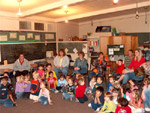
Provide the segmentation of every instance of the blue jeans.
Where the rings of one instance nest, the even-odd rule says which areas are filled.
[[[0,100],[0,104],[3,104],[5,108],[6,107],[13,107],[13,103],[10,99],[6,99],[4,100]]]
[[[18,100],[21,96],[22,96],[24,92],[16,92],[16,96]]]
[[[55,67],[54,70],[56,74],[58,80],[59,78],[58,73],[60,72],[64,73],[62,74],[66,76],[68,72],[68,67],[58,68]]]
[[[123,82],[122,84],[126,84],[128,80],[142,81],[144,78],[144,76],[139,77],[134,74],[136,73],[132,72],[131,73],[127,73],[124,75]]]
[[[73,74],[74,72],[75,74],[78,73],[83,74],[87,73],[87,69],[85,68],[78,70],[74,70]]]
[[[71,98],[74,98],[74,95],[71,95],[67,93],[62,93],[63,96],[65,100],[67,100]]]
[[[41,96],[38,101],[41,102],[42,105],[48,105],[49,104],[48,100],[49,99],[43,96]]]
[[[96,73],[92,71],[89,75],[88,78],[88,82],[90,82],[90,81],[92,77],[92,76],[96,76],[96,77],[100,76],[104,76],[100,73],[96,74]]]
[[[150,88],[149,88],[147,89],[146,89],[144,93],[145,93],[146,102],[145,100],[144,102],[144,107],[149,107],[150,109]]]
[[[104,106],[101,104],[97,104],[99,103],[95,104],[93,99],[91,102],[92,109],[93,108],[95,110],[98,108]]]

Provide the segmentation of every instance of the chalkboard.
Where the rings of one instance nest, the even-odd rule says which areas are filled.
[[[46,51],[52,51],[56,52],[56,43],[47,43],[47,45],[46,45],[43,43],[34,43],[30,44],[15,44],[1,45],[1,56],[2,62],[1,60],[0,64],[3,64],[4,60],[7,60],[8,62],[8,64],[13,63],[17,60],[15,59],[18,59],[19,54],[22,53],[23,53],[25,57],[27,60],[31,60],[42,59],[46,57]]]
[[[58,50],[67,48],[68,49],[68,53],[74,53],[73,50],[75,48],[79,51],[77,52],[81,51],[82,51],[83,46],[82,48],[83,44],[88,44],[85,42],[81,43],[80,41],[80,43],[76,42],[73,43],[59,43],[58,46]]]

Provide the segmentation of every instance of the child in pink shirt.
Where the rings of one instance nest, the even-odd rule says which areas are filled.
[[[40,64],[38,67],[37,73],[38,72],[41,78],[41,80],[44,80],[45,79],[44,74],[44,65]]]
[[[38,98],[34,101],[34,103],[39,102],[41,102],[42,105],[49,105],[47,104],[52,105],[53,105],[52,102],[52,100],[50,98],[50,93],[48,89],[46,87],[46,82],[44,81],[42,81],[40,85],[41,90],[40,91]]]

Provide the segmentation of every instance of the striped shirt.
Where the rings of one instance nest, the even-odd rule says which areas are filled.
[[[126,56],[125,61],[124,63],[126,68],[130,65],[131,62],[134,57],[133,55],[132,57]]]

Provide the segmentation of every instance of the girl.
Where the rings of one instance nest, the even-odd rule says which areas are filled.
[[[116,88],[115,87],[112,91],[113,101],[115,104],[116,106],[118,103],[118,101],[117,100],[122,97],[121,92],[121,90]]]
[[[145,78],[143,82],[144,84],[142,94],[142,96],[141,96],[144,102],[145,111],[149,106],[150,109],[150,103],[148,99],[147,98],[146,99],[147,95],[145,95],[145,91],[146,93],[150,88],[150,78]],[[150,96],[150,93],[149,94]]]
[[[39,96],[40,87],[40,83],[38,79],[39,79],[39,73],[35,72],[33,72],[33,80],[31,82],[31,88],[30,93],[31,91],[30,98],[30,99],[35,100],[37,100],[38,94]]]
[[[79,85],[78,82],[79,79],[82,78],[84,79],[84,76],[79,73],[78,74],[77,72],[76,77],[74,85],[76,86]]]
[[[48,88],[51,92],[55,92],[56,88],[56,79],[57,78],[53,77],[53,72],[49,72],[48,84]]]
[[[22,97],[25,99],[29,99],[31,86],[31,82],[29,81],[30,77],[29,75],[25,75],[24,79],[25,77],[24,82],[24,92]]]
[[[138,89],[138,88],[132,80],[127,81],[129,82],[130,86],[130,90],[133,91],[134,89]]]
[[[38,67],[37,73],[38,72],[41,78],[41,80],[44,80],[45,79],[44,74],[44,65],[40,64]]]
[[[89,94],[91,94],[94,87],[96,83],[96,76],[92,76],[89,86],[88,88],[87,86],[86,92]]]
[[[123,85],[123,92],[126,96],[126,98],[129,102],[130,100],[132,95],[129,82],[127,82],[127,83]]]
[[[62,93],[62,97],[66,100],[70,99],[71,102],[74,97],[75,87],[74,87],[72,78],[69,78],[68,81],[68,85],[66,87],[66,91]]]
[[[141,94],[140,96],[140,91],[138,89],[134,89],[132,92],[132,96],[129,104],[130,104],[131,110],[132,108],[132,113],[145,113],[143,112],[144,108],[143,110],[144,107],[144,104],[142,103]]]
[[[65,87],[67,83],[65,82],[67,82],[65,78],[65,75],[61,75],[59,80],[58,81],[58,86],[55,88],[58,89],[54,92],[56,93],[60,91],[62,92]]]
[[[114,102],[112,100],[112,96],[110,92],[107,92],[105,95],[104,99],[105,101],[103,106],[101,110],[99,110],[101,111],[97,113],[106,113],[115,112],[116,108],[116,106]]]
[[[24,90],[24,83],[23,76],[18,76],[16,77],[17,81],[16,83],[15,92],[18,100],[23,94]]]
[[[48,89],[46,87],[46,82],[44,81],[42,81],[40,85],[40,89],[41,87],[40,92],[38,97],[34,102],[34,103],[39,102],[41,102],[42,105],[49,105],[47,104],[52,105],[53,105],[52,102],[52,100],[50,98],[50,93]]]

